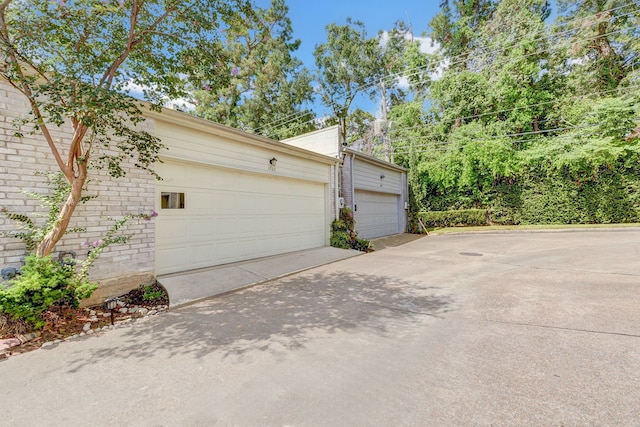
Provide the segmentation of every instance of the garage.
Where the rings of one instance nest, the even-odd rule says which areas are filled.
[[[399,196],[394,194],[379,193],[359,190],[355,190],[354,213],[356,223],[356,227],[359,237],[370,239],[399,233],[400,228],[399,221]]]
[[[349,148],[344,148],[339,126],[335,126],[285,140],[286,143],[343,160],[338,175],[339,196],[332,205],[332,211],[337,211],[339,207],[346,207],[354,212],[356,229],[360,238],[371,239],[405,232],[407,224],[408,188],[407,170],[402,167]]]
[[[343,194],[345,194],[345,204],[353,209],[355,225],[359,237],[369,239],[387,236],[404,232],[406,228],[407,176],[405,169],[398,166],[346,148],[343,170]],[[351,200],[349,193],[353,195]]]
[[[208,122],[201,123],[195,118],[186,118],[188,126],[180,129],[175,121],[167,124],[156,120],[156,132],[168,148],[156,170],[163,180],[156,184],[156,212],[155,270],[157,275],[180,272],[279,254],[327,246],[329,233],[329,179],[335,159],[245,133],[238,134],[236,130]]]

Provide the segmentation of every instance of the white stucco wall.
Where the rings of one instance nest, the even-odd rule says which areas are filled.
[[[284,140],[282,142],[302,148],[333,157],[340,157],[342,150],[342,145],[339,127],[338,125],[330,127]]]

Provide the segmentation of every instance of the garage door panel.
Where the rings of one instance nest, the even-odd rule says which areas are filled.
[[[182,265],[189,261],[189,249],[184,247],[178,248],[173,247],[161,248],[156,247],[156,269],[167,271],[179,271]]]
[[[167,162],[162,164],[159,173],[166,179],[158,187],[160,191],[185,192],[185,209],[160,209],[156,224],[156,256],[157,274],[164,274],[299,250],[324,246],[326,237],[325,194],[324,184],[299,181],[274,177],[239,173],[217,168]]]
[[[359,237],[370,239],[399,233],[399,207],[397,195],[355,190],[355,203],[357,208],[355,212],[356,227]]]
[[[189,221],[185,219],[169,218],[164,218],[163,221],[167,226],[157,230],[156,235],[156,239],[165,243],[170,244],[173,242],[179,242],[183,240],[184,236],[188,231],[189,227],[188,225]]]

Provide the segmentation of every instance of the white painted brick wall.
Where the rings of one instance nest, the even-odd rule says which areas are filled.
[[[9,211],[31,214],[42,211],[39,202],[28,198],[22,191],[43,192],[47,189],[45,177],[34,175],[35,171],[58,171],[57,165],[43,137],[27,135],[27,129],[23,129],[24,137],[19,138],[14,135],[16,131],[12,120],[29,111],[28,104],[22,95],[4,82],[0,81],[0,205]],[[155,178],[151,175],[132,166],[133,162],[129,160],[126,177],[118,179],[110,178],[106,172],[91,170],[87,193],[98,197],[78,206],[69,228],[86,227],[86,232],[69,234],[56,246],[55,255],[60,251],[75,251],[80,259],[86,258],[87,250],[80,245],[84,241],[94,241],[102,238],[113,223],[107,217],[120,217],[128,213],[151,212],[154,207]],[[97,280],[110,279],[141,274],[154,274],[154,221],[132,220],[122,231],[132,237],[127,245],[108,247],[96,262],[92,270],[92,277]],[[19,261],[24,252],[24,244],[20,241],[0,237],[0,268],[19,265]],[[52,131],[56,138],[69,139],[71,135],[69,126]],[[5,231],[16,228],[4,215],[0,215],[0,230]],[[153,123],[149,121],[139,126],[153,133]]]

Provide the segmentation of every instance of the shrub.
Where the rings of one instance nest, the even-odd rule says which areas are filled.
[[[372,242],[368,240],[360,238],[356,238],[354,244],[353,242],[352,248],[363,252],[371,252],[375,250],[374,246]]]
[[[142,298],[145,301],[151,302],[155,301],[160,300],[164,297],[164,293],[162,289],[158,289],[156,286],[148,285],[143,287],[144,291]]]
[[[0,311],[15,319],[22,319],[37,329],[41,328],[45,323],[41,315],[53,305],[77,307],[80,300],[89,297],[97,287],[95,283],[90,283],[86,278],[77,276],[72,265],[63,264],[53,260],[50,256],[44,257],[38,257],[31,255],[25,258],[25,264],[21,270],[21,275],[11,281],[8,289],[0,289]]]
[[[345,231],[332,231],[330,239],[330,246],[343,249],[351,249],[351,241],[349,233]]]
[[[353,212],[348,208],[343,208],[340,212],[340,219],[332,221],[331,228],[330,246],[345,249],[355,249],[359,251],[370,252],[374,250],[374,246],[369,240],[358,238],[355,229],[355,222]]]
[[[444,227],[467,226],[479,226],[487,224],[487,211],[483,209],[466,209],[464,210],[436,211],[422,212],[414,214],[428,227],[434,227],[439,228]]]

